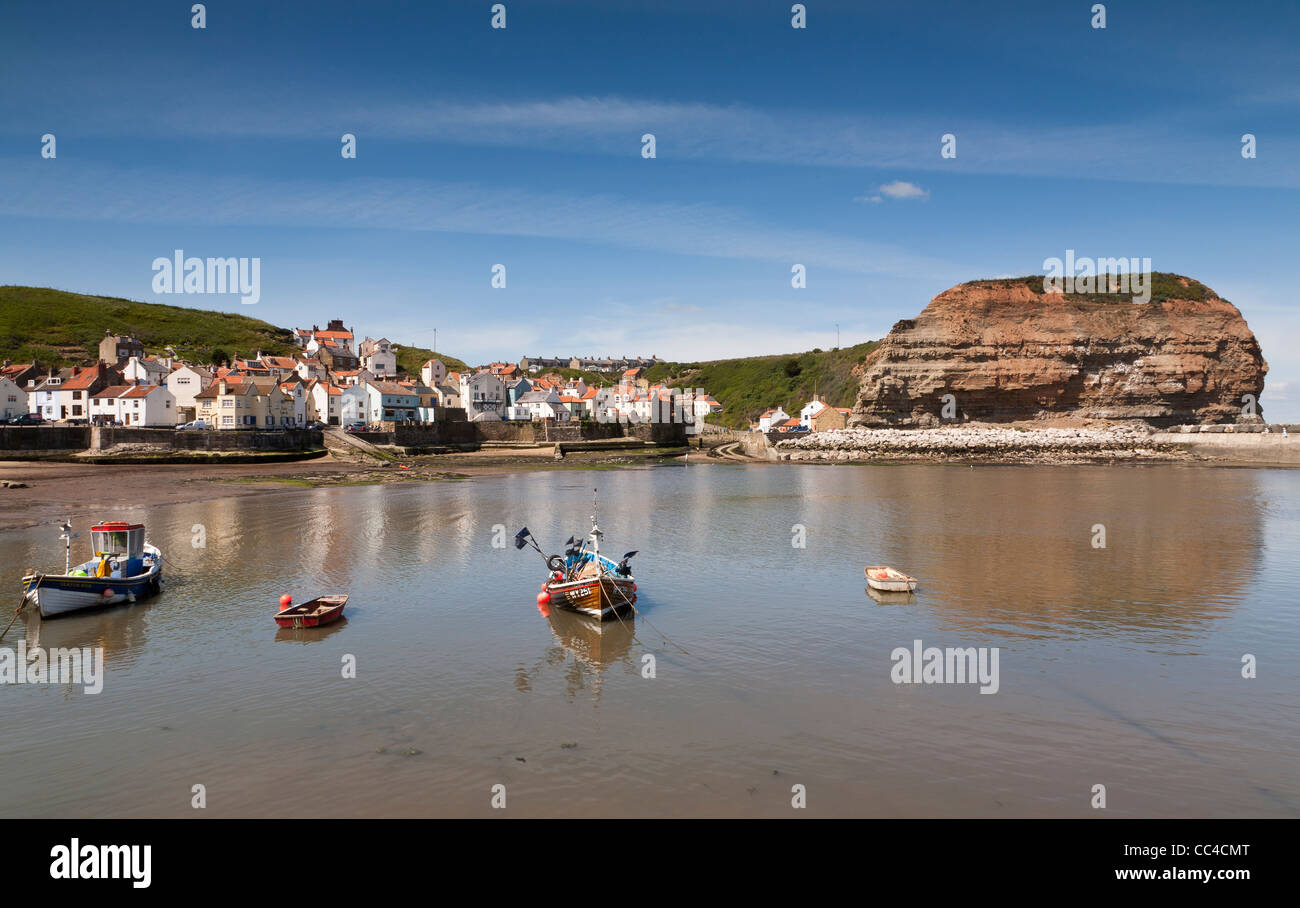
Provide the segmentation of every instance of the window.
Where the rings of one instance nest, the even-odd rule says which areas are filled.
[[[221,402],[221,406],[224,408],[233,408],[235,405],[235,401],[232,399],[223,399]]]
[[[234,425],[234,417],[230,415],[226,415],[222,417],[222,425]]]

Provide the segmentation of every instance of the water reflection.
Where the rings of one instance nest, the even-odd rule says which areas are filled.
[[[140,603],[119,605],[47,619],[42,618],[35,607],[29,606],[22,612],[28,650],[42,648],[47,650],[59,648],[103,647],[105,665],[133,663],[148,642],[151,612],[160,606],[160,595]]]
[[[314,628],[281,628],[277,627],[274,639],[278,643],[285,642],[303,644],[308,644],[323,641],[340,632],[348,624],[348,619],[345,614],[332,624]]]
[[[636,665],[631,651],[636,640],[634,615],[603,624],[584,615],[556,608],[546,619],[557,646],[547,646],[544,656],[529,669],[520,668],[516,670],[515,688],[523,692],[529,691],[547,675],[553,676],[557,667],[564,681],[566,695],[571,701],[584,691],[590,692],[593,705],[599,705],[606,672],[613,664],[620,663],[635,671]]]
[[[320,783],[332,792],[328,810],[351,816],[409,811],[411,783],[456,814],[476,809],[457,795],[498,779],[498,756],[546,783],[529,792],[528,810],[737,814],[749,808],[723,794],[740,774],[758,781],[787,766],[819,780],[818,810],[852,814],[1073,815],[1061,793],[1100,773],[1121,780],[1127,814],[1278,814],[1300,799],[1292,754],[1300,750],[1300,730],[1284,720],[1300,687],[1300,664],[1274,657],[1256,682],[1241,682],[1239,654],[1289,652],[1300,646],[1292,605],[1300,574],[1300,472],[1160,468],[696,467],[593,473],[559,472],[486,476],[467,482],[300,490],[113,513],[143,523],[167,559],[164,593],[143,603],[43,622],[32,612],[4,639],[49,647],[103,646],[110,673],[104,694],[51,705],[36,686],[0,689],[6,720],[31,733],[1,737],[0,815],[183,815],[192,755],[231,774],[220,808],[236,815],[315,815]],[[493,547],[494,527],[529,526],[546,547],[584,529],[595,485],[610,550],[639,550],[635,565],[647,617],[603,624],[557,609],[544,621],[532,606],[541,576],[537,554]],[[1006,647],[997,697],[958,686],[898,687],[890,679],[890,649],[917,639],[933,644]],[[356,618],[320,629],[275,629],[270,619],[283,592],[300,601],[335,590],[352,594]],[[24,566],[63,566],[57,532],[47,528],[0,534],[0,561],[13,581]],[[888,563],[920,579],[916,594],[862,593],[865,564]],[[405,735],[424,753],[398,768],[355,742]],[[303,712],[295,693],[303,683],[327,685],[337,709]],[[572,759],[620,768],[621,775],[572,773]],[[340,679],[340,656],[355,654],[363,684]],[[285,777],[284,765],[320,764],[310,783]],[[582,746],[551,767],[540,756],[571,740]],[[659,656],[657,679],[640,677],[644,653]],[[793,524],[806,527],[807,548],[791,546]],[[683,657],[659,637],[656,628],[691,651]],[[1105,548],[1093,545],[1096,524],[1105,526]]]

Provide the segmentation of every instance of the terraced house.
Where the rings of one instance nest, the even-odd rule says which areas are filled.
[[[366,394],[365,403],[366,414],[364,419],[371,424],[387,421],[417,421],[420,398],[413,389],[393,382],[369,381],[360,384]]]
[[[221,430],[271,428],[294,425],[293,403],[283,394],[277,382],[250,378],[233,382],[223,377],[196,396],[197,418],[205,420],[209,426]]]

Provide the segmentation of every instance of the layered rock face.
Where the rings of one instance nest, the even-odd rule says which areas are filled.
[[[962,283],[934,298],[917,318],[898,322],[863,364],[858,398],[849,426],[931,426],[971,420],[988,422],[1066,418],[1085,420],[1142,421],[1154,426],[1259,420],[1244,410],[1243,395],[1253,395],[1255,415],[1267,368],[1257,341],[1236,307],[1196,281],[1173,275],[1153,275],[1155,291],[1147,303],[1134,303],[1125,295],[1043,293],[1042,277]],[[946,414],[944,396],[952,394],[951,406]]]

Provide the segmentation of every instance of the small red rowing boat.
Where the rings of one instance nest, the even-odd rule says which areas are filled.
[[[274,616],[277,625],[283,628],[317,627],[333,623],[341,617],[349,597],[344,594],[318,597],[300,605],[284,608]]]

